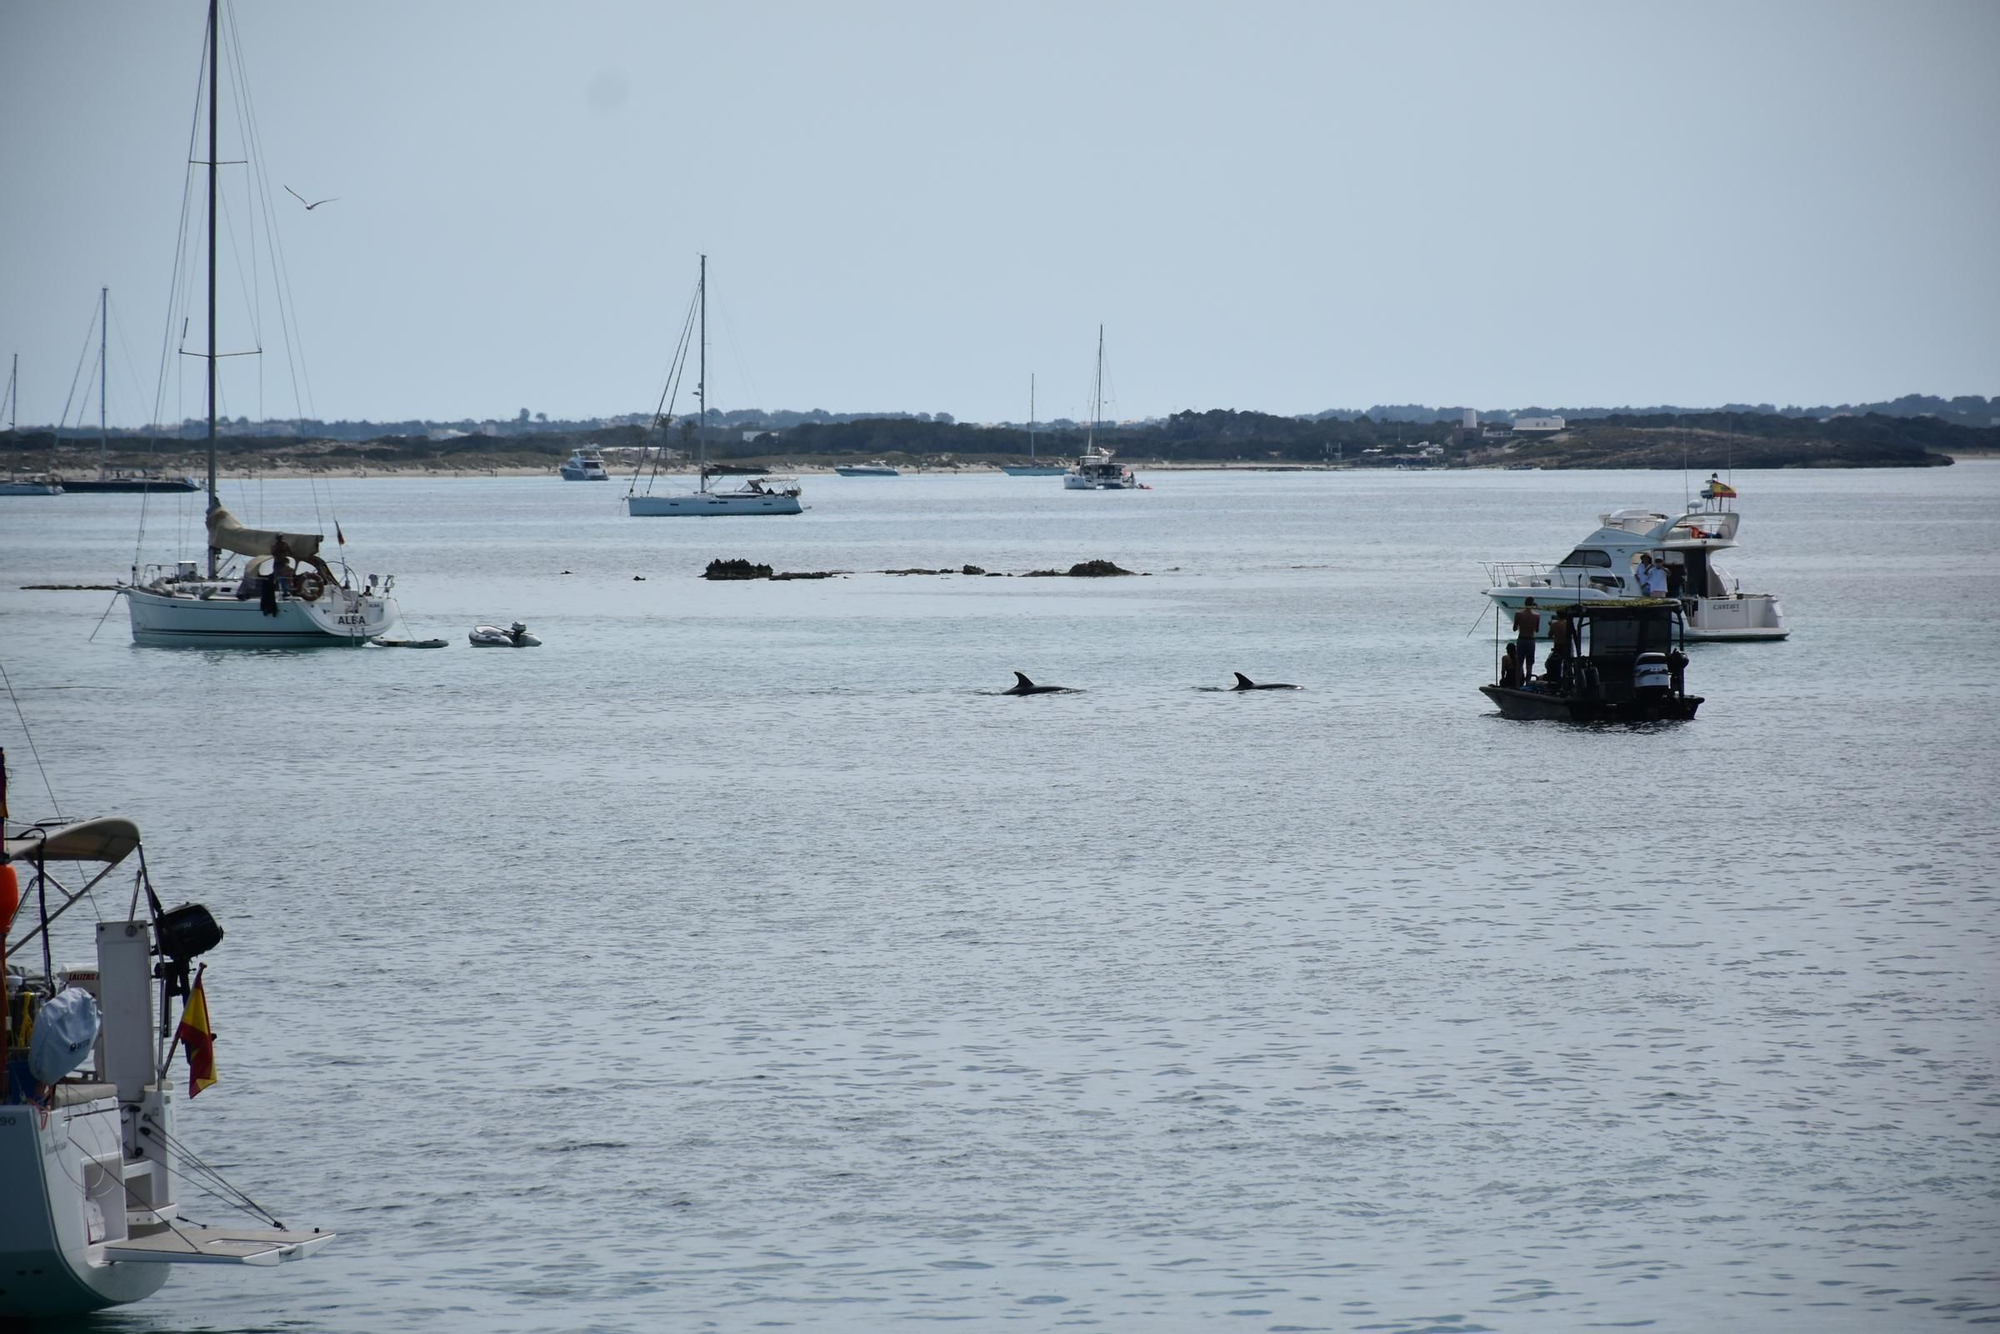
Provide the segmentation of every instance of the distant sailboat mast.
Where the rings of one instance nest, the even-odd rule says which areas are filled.
[[[1102,394],[1102,374],[1104,330],[1101,323],[1100,325],[1091,411],[1091,420],[1087,433],[1086,452],[1094,452],[1094,429],[1101,414]]]
[[[219,508],[216,459],[217,349],[217,241],[219,104],[219,0],[210,0],[208,21],[209,79],[207,266],[207,464],[206,483],[209,512]],[[208,578],[215,579],[218,573],[218,551],[212,544],[208,550]]]
[[[697,384],[698,416],[697,432],[699,479],[698,489],[705,493],[708,488],[708,475],[706,467],[706,344],[706,257],[704,253],[700,257],[700,274],[698,283],[699,319],[698,380]]]
[[[1036,447],[1035,390],[1035,376],[1031,371],[1031,393],[1029,430],[1031,451],[1031,465],[1037,461]]]
[[[100,362],[99,367],[100,389],[100,478],[106,477],[108,460],[108,431],[106,405],[108,376],[107,349],[108,286],[101,287],[100,330]]]

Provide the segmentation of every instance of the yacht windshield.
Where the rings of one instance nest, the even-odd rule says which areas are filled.
[[[1557,564],[1564,566],[1589,566],[1611,568],[1612,561],[1608,552],[1602,550],[1578,548]]]

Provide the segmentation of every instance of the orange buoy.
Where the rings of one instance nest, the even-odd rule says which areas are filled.
[[[4,937],[18,908],[20,897],[18,877],[12,864],[0,864],[0,939]]]

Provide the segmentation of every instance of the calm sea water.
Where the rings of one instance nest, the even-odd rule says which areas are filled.
[[[950,1321],[975,1327],[1509,1332],[1624,1327],[1879,1331],[2000,1320],[1995,1021],[2000,464],[1932,471],[1743,474],[1741,586],[1784,595],[1790,642],[1697,647],[1689,685],[1710,700],[1692,725],[1598,730],[1500,721],[1475,689],[1493,670],[1478,560],[1560,556],[1608,507],[1678,503],[1679,474],[1158,475],[1152,493],[1065,494],[1055,479],[819,479],[800,519],[628,520],[613,486],[471,479],[232,483],[227,500],[248,523],[347,532],[360,569],[395,573],[413,632],[451,639],[445,652],[212,653],[137,649],[106,593],[17,592],[19,583],[106,581],[133,562],[137,497],[0,500],[0,654],[64,814],[136,817],[168,900],[206,900],[229,932],[209,971],[223,1083],[180,1109],[182,1133],[282,1218],[344,1234],[320,1259],[274,1272],[187,1271],[105,1330],[868,1330]],[[884,576],[887,567],[976,565],[1012,572],[1101,556],[1151,576],[1110,582]],[[692,577],[714,556],[856,573],[824,582],[709,584]],[[200,554],[195,505],[154,501],[146,557]],[[12,708],[0,720],[19,816],[48,806]],[[546,638],[537,651],[471,652],[471,623],[518,618]],[[1205,692],[1237,671],[1306,688],[1242,696]],[[1084,693],[1002,699],[1014,668]]]

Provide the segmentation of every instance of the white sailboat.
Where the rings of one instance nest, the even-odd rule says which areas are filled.
[[[0,496],[45,496],[62,494],[63,487],[49,474],[31,474],[24,476],[15,472],[5,480],[0,480]],[[7,431],[11,434],[17,429],[18,353],[14,353],[6,395],[8,410]]]
[[[644,517],[713,517],[798,514],[803,511],[797,479],[758,474],[745,476],[736,489],[718,492],[710,487],[711,471],[706,459],[706,255],[701,256],[695,309],[682,337],[653,426],[662,437],[645,493],[637,491],[639,471],[645,467],[644,458],[635,472],[627,500],[629,515]],[[694,330],[698,345],[696,394],[698,409],[696,425],[698,484],[694,492],[655,494],[651,489],[666,455],[665,432],[672,419],[672,397],[685,364],[689,329]]]
[[[1064,474],[1064,489],[1085,490],[1145,489],[1130,468],[1113,460],[1113,451],[1095,443],[1095,427],[1102,416],[1103,360],[1103,326],[1100,325],[1091,413],[1084,450],[1073,467]]]
[[[217,279],[219,47],[215,0],[210,3],[208,48],[207,373],[207,559],[205,573],[195,560],[135,566],[118,591],[126,597],[134,643],[150,647],[282,648],[362,645],[387,631],[401,614],[391,594],[395,577],[358,586],[344,568],[338,577],[319,553],[325,535],[245,529],[220,503],[217,486]],[[245,558],[241,563],[221,559],[224,552]]]
[[[223,931],[200,904],[163,910],[149,876],[138,827],[127,819],[7,827],[0,841],[0,961],[0,1008],[6,1069],[0,1087],[0,1319],[75,1316],[148,1297],[166,1282],[176,1264],[271,1266],[312,1255],[335,1238],[333,1232],[286,1227],[221,1178],[177,1137],[170,1073],[178,1046],[188,1048],[190,1097],[215,1081],[212,1041],[201,974],[188,978],[196,959],[220,943]],[[126,919],[90,921],[95,939],[94,965],[57,970],[47,965],[51,927],[136,852],[138,868]],[[248,1214],[255,1226],[203,1226],[183,1218],[177,1184],[185,1173]]]

